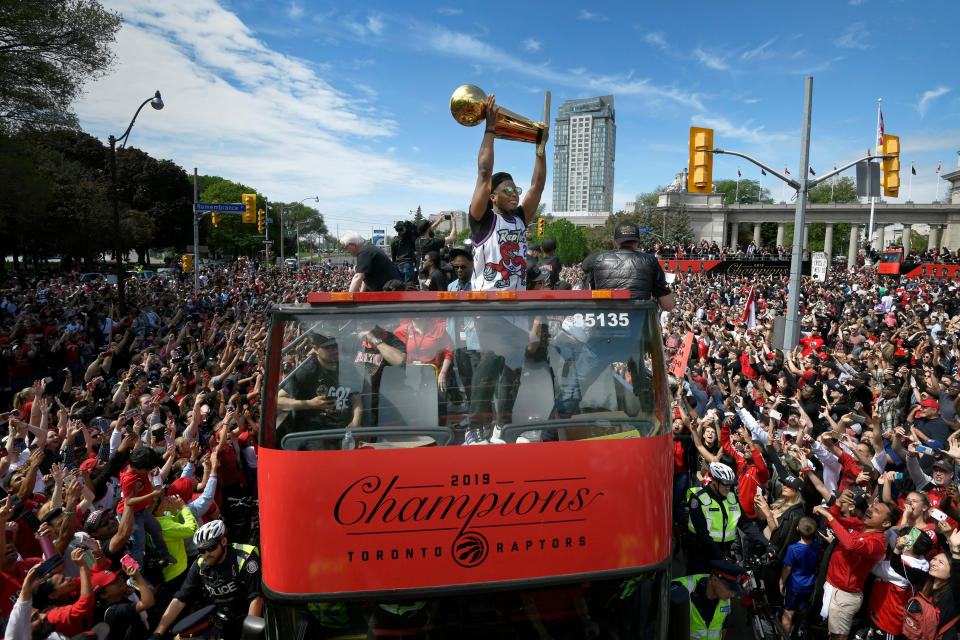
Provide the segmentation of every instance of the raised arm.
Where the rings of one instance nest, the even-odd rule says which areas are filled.
[[[478,156],[478,172],[476,185],[470,206],[470,214],[473,219],[480,220],[486,212],[490,196],[490,184],[492,177],[494,162],[494,130],[498,108],[495,102],[495,94],[489,94],[485,103],[486,117],[486,127]],[[536,199],[539,203],[539,194]]]

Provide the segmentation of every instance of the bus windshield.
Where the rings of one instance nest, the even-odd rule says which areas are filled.
[[[657,312],[652,304],[628,300],[586,300],[577,300],[471,304],[463,301],[415,305],[370,304],[305,310],[292,309],[275,312],[274,331],[282,333],[280,353],[270,355],[279,369],[275,406],[275,431],[264,436],[264,445],[285,450],[328,450],[346,448],[404,448],[481,443],[530,443],[612,437],[660,435],[665,429],[667,406]]]

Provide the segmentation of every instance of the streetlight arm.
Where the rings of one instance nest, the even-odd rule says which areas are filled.
[[[868,161],[878,159],[882,159],[893,156],[881,155],[869,155],[849,163],[841,167],[823,175],[813,180],[808,180],[808,187],[811,188],[857,164],[863,161]]]
[[[117,142],[121,142],[120,148],[125,148],[125,142],[131,131],[137,117],[144,106],[148,103],[155,99],[152,96],[141,103],[141,104],[136,111],[127,128],[123,135],[115,139]]]
[[[800,185],[797,181],[787,177],[784,175],[759,161],[745,154],[737,152],[718,149],[713,149],[712,152],[716,154],[723,154],[732,155],[743,158],[751,162],[784,181],[795,190],[800,190]]]

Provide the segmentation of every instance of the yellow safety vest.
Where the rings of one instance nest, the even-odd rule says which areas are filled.
[[[687,490],[687,503],[692,509],[698,506],[704,516],[710,536],[715,542],[722,543],[732,542],[736,536],[736,528],[741,512],[735,493],[732,491],[727,495],[725,500],[716,500],[702,487],[696,487]],[[697,533],[691,520],[688,519],[689,532]],[[690,504],[695,497],[697,505]]]
[[[690,615],[689,630],[691,640],[720,640],[722,636],[723,623],[730,610],[730,601],[727,599],[717,600],[717,608],[709,625],[705,623],[700,613],[690,599]],[[707,574],[698,574],[690,576],[676,578],[671,582],[684,586],[691,595],[701,580],[709,577]]]

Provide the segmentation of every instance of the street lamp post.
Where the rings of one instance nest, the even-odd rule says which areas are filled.
[[[161,110],[164,106],[159,89],[154,95],[142,102],[135,113],[123,135],[118,138],[112,135],[109,136],[111,158],[112,200],[115,234],[115,271],[116,275],[119,307],[119,315],[125,315],[125,295],[123,262],[121,258],[122,248],[119,209],[119,198],[116,161],[116,143],[121,142],[121,148],[124,148],[135,121],[143,107],[149,102],[155,110]]]
[[[299,222],[299,212],[295,215],[296,253],[297,264],[299,265],[300,257],[300,245]],[[306,201],[311,199],[318,203],[320,198],[317,196],[309,196],[300,200],[297,204],[302,205]],[[293,207],[287,207],[285,208],[288,212],[293,209]],[[286,238],[281,238],[282,243]]]

